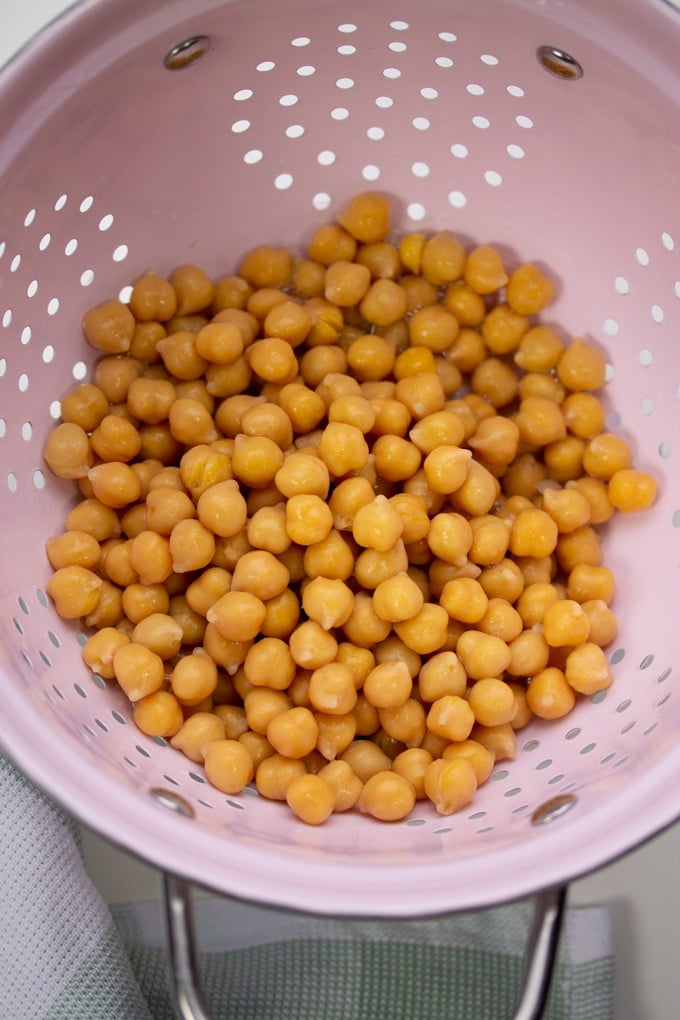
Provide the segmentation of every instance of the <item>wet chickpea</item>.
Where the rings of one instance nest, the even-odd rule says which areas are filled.
[[[618,622],[614,613],[603,600],[594,599],[586,601],[581,604],[584,611],[588,617],[590,625],[589,641],[602,647],[608,646],[618,634]]]
[[[96,364],[93,376],[94,383],[104,393],[110,405],[125,404],[131,383],[141,375],[142,365],[129,356],[108,356],[100,359]]]
[[[329,265],[325,272],[324,287],[324,295],[327,300],[341,307],[349,307],[359,304],[365,296],[371,282],[371,272],[367,266],[346,260],[340,260]]]
[[[397,821],[406,817],[411,811],[415,803],[415,789],[409,780],[389,769],[378,772],[366,779],[358,801],[360,811],[383,821]]]
[[[589,622],[588,617],[580,604],[573,599],[559,599],[545,609],[542,624],[544,637],[549,645],[554,648],[579,645],[588,639],[589,633]]]
[[[411,413],[404,403],[392,397],[372,397],[371,402],[375,415],[375,422],[372,432],[378,436],[385,435],[403,437],[407,434],[411,421]]]
[[[495,357],[488,357],[474,368],[470,378],[470,385],[473,393],[484,398],[492,407],[497,409],[505,407],[512,402],[516,395],[519,384],[518,376],[512,368],[503,361]],[[496,413],[491,409],[490,414]]]
[[[447,350],[454,342],[459,332],[459,323],[453,314],[440,304],[433,304],[425,307],[414,313],[409,320],[408,326],[410,342],[414,346],[420,346],[436,353],[441,353]]]
[[[477,576],[480,585],[488,598],[496,597],[505,599],[513,604],[520,596],[525,586],[525,578],[518,564],[508,557],[483,569]]]
[[[477,628],[483,632],[500,638],[509,644],[513,640],[522,632],[523,622],[517,610],[504,599],[500,598],[490,598],[484,615],[477,623]]]
[[[549,667],[540,671],[529,680],[526,693],[528,705],[533,714],[542,719],[556,719],[564,717],[573,709],[576,701],[575,695],[563,671],[555,667]]]
[[[584,476],[580,478],[565,482],[565,488],[576,491],[584,495],[590,506],[590,525],[596,525],[604,523],[611,518],[615,511],[614,507],[609,497],[607,484],[597,479]]]
[[[569,574],[567,580],[567,593],[569,597],[582,604],[593,599],[598,599],[609,605],[613,598],[615,588],[614,575],[609,567],[582,563],[575,566]]]
[[[253,289],[249,283],[239,275],[230,274],[222,277],[215,281],[215,288],[211,311],[216,314],[225,309],[244,309]]]
[[[513,555],[521,557],[544,557],[549,555],[555,550],[558,540],[558,528],[552,517],[544,511],[536,508],[523,510],[518,514],[511,526],[509,548]]]
[[[311,578],[322,576],[346,580],[352,575],[355,563],[355,555],[352,547],[337,529],[332,529],[327,538],[320,542],[307,546],[303,553],[303,566],[306,576]]]
[[[428,346],[408,346],[398,354],[394,363],[393,373],[396,380],[425,371],[436,371],[436,360],[433,352]]]
[[[445,609],[435,603],[424,603],[420,610],[407,620],[395,623],[394,628],[397,634],[408,648],[423,656],[440,650],[447,639],[449,616]]]
[[[64,619],[76,619],[87,615],[95,610],[100,600],[103,582],[93,571],[78,565],[69,565],[57,569],[48,580],[47,587],[47,593],[54,602],[57,613]]]
[[[460,810],[470,802],[477,788],[477,775],[470,761],[463,757],[445,759],[440,758],[432,762],[425,772],[424,785],[427,798],[431,801],[438,813],[447,816]]]
[[[610,476],[608,484],[608,496],[614,508],[624,513],[635,513],[648,509],[655,501],[657,493],[657,481],[651,474],[639,470],[622,468],[616,471]]]
[[[574,489],[562,488],[545,488],[542,494],[542,504],[547,513],[552,517],[561,533],[568,533],[590,522],[591,514],[590,504],[583,494]]]
[[[558,362],[556,369],[558,377],[567,390],[577,392],[597,390],[601,388],[605,381],[606,360],[599,350],[580,338],[575,338],[566,349]]]
[[[205,309],[212,303],[215,292],[214,284],[201,268],[195,265],[187,264],[175,268],[169,277],[169,281],[177,297],[177,304],[176,315],[181,316],[192,315]]]
[[[107,300],[89,310],[83,318],[82,327],[85,338],[91,346],[107,354],[122,354],[128,351],[133,337],[135,325],[135,319],[129,307],[118,300]]]
[[[137,702],[160,689],[163,683],[165,671],[163,661],[159,656],[142,645],[129,641],[120,646],[115,653],[113,659],[114,674],[118,683],[131,702]]]
[[[494,726],[499,724],[508,723],[513,720],[517,707],[514,693],[508,684],[499,678],[482,678],[472,685],[468,697],[468,703],[474,714],[476,722],[485,726]]]
[[[92,465],[94,460],[88,435],[79,424],[64,422],[51,431],[43,450],[43,457],[50,470],[59,477],[75,479],[86,477]]]
[[[464,280],[466,285],[479,295],[491,294],[507,284],[508,277],[501,254],[491,246],[482,245],[469,250],[467,257],[464,272]]]
[[[523,677],[530,676],[543,669],[548,665],[550,654],[550,648],[541,632],[529,629],[525,629],[508,643],[512,656],[511,661],[507,668],[507,672],[512,676]]]
[[[540,372],[547,372],[554,368],[565,349],[565,345],[555,330],[548,326],[540,325],[529,329],[522,337],[513,357],[515,364],[520,368],[529,373]]]
[[[479,680],[488,677],[500,677],[507,668],[511,661],[512,655],[507,643],[502,639],[475,629],[470,629],[463,632],[458,640],[456,652],[462,663],[468,676],[473,680]]]
[[[554,286],[552,282],[537,266],[530,264],[525,264],[520,266],[511,273],[507,282],[506,291],[508,304],[517,312],[524,315],[532,315],[541,311],[552,302],[554,295]]]
[[[629,445],[623,438],[610,433],[603,433],[594,437],[586,444],[583,454],[583,469],[588,475],[603,481],[609,481],[616,472],[629,469],[632,465],[632,455]]]
[[[570,433],[584,440],[589,440],[603,431],[605,426],[605,411],[599,399],[591,393],[583,392],[574,392],[566,396],[562,404],[562,412],[565,423]]]
[[[437,372],[422,372],[417,376],[409,376],[398,381],[395,390],[395,398],[405,405],[413,419],[418,420],[443,409],[446,401],[446,397],[441,380]]]
[[[559,565],[563,572],[569,574],[578,564],[587,564],[598,567],[602,562],[602,549],[599,534],[591,525],[585,525],[565,535],[561,535],[557,543],[556,554]]]
[[[143,698],[136,703],[133,710],[133,720],[142,733],[147,735],[167,738],[175,735],[180,729],[184,723],[182,708],[177,699],[169,692],[160,690],[152,693]]]
[[[179,521],[194,518],[196,514],[196,509],[192,500],[184,491],[168,486],[161,486],[150,490],[146,497],[147,519],[147,527],[161,535],[169,535],[174,527]]]
[[[79,425],[85,432],[92,432],[108,412],[108,399],[100,388],[92,383],[82,383],[62,398],[60,404],[60,412],[63,423]]]
[[[391,210],[390,204],[384,196],[375,192],[364,192],[353,197],[336,217],[337,223],[353,237],[363,244],[370,244],[383,240],[389,230]]]
[[[355,426],[339,422],[331,422],[326,425],[321,436],[318,449],[320,457],[327,467],[331,475],[335,477],[340,477],[353,471],[362,469],[366,465],[369,455],[369,449],[363,434],[360,429]]]
[[[188,330],[180,330],[159,340],[156,345],[156,351],[160,354],[162,361],[169,373],[180,380],[192,380],[197,379],[204,375],[208,366],[208,362],[198,354],[196,347],[196,334]]]
[[[55,570],[68,566],[78,566],[93,570],[99,565],[101,553],[100,544],[94,536],[82,531],[67,531],[58,536],[48,538],[45,544],[46,552],[51,565]]]

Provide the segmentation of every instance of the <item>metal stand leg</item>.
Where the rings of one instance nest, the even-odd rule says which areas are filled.
[[[168,874],[163,874],[163,891],[168,944],[174,993],[181,1020],[215,1020],[201,992],[193,923],[190,885],[183,880]],[[566,899],[566,886],[539,893],[535,898],[534,920],[527,947],[527,964],[520,993],[511,1020],[540,1020],[546,1003],[553,974]]]

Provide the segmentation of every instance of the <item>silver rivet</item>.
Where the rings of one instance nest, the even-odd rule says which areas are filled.
[[[531,816],[531,822],[536,825],[545,824],[553,821],[567,813],[577,802],[577,798],[572,794],[563,794],[550,799],[535,809]]]
[[[179,70],[188,66],[204,56],[210,46],[210,37],[203,35],[198,35],[186,39],[176,45],[169,50],[164,59],[164,66],[170,70]]]
[[[539,46],[536,53],[538,61],[549,73],[566,80],[577,80],[583,76],[583,69],[579,62],[569,53],[553,46]]]
[[[169,810],[186,817],[193,818],[195,814],[193,807],[183,798],[177,794],[169,790],[161,788],[151,788],[149,791],[150,795],[161,805]]]

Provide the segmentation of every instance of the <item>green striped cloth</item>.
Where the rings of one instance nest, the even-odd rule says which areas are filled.
[[[203,988],[215,1017],[231,1020],[478,1020],[501,1020],[511,1016],[521,977],[532,905],[520,904],[440,919],[393,921],[330,920],[247,904],[225,898],[202,897],[194,904]],[[155,902],[108,907],[90,881],[81,861],[78,827],[0,758],[0,1007],[0,1020],[177,1020],[169,982],[161,907]],[[605,907],[569,908],[545,1020],[609,1020],[613,1015],[613,956],[612,918]]]

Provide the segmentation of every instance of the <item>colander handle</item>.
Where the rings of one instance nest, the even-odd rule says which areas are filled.
[[[166,921],[166,930],[173,986],[177,1008],[182,1020],[216,1020],[204,998],[200,986],[190,884],[175,876],[164,873],[162,886]],[[534,897],[535,908],[533,922],[526,950],[527,962],[520,991],[511,1020],[540,1020],[546,1003],[555,964],[560,933],[564,915],[567,887],[559,887],[541,892]]]

